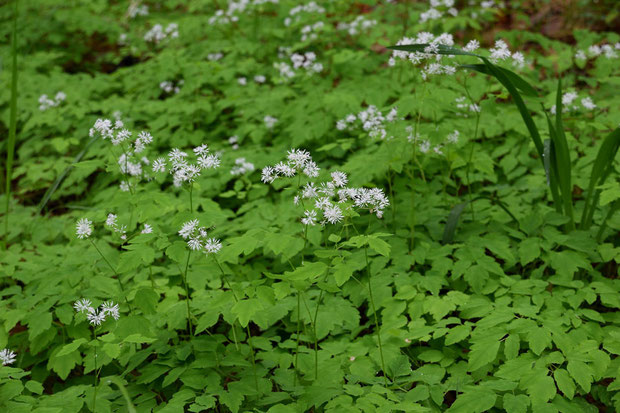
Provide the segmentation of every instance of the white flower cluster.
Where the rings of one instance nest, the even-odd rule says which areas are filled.
[[[312,159],[310,153],[302,149],[291,149],[287,155],[287,163],[281,162],[275,165],[263,168],[261,180],[267,184],[271,183],[276,179],[280,177],[293,177],[298,173],[302,173],[308,177],[313,178],[318,177],[319,169],[316,163]]]
[[[237,135],[234,135],[230,137],[227,140],[233,150],[239,150],[238,137]]]
[[[353,130],[358,120],[364,131],[368,132],[371,138],[390,139],[393,137],[387,135],[386,126],[387,123],[392,123],[398,119],[398,112],[396,107],[391,109],[385,116],[375,105],[370,105],[370,106],[356,115],[354,114],[350,114],[337,122],[336,126],[338,130]]]
[[[389,201],[381,189],[375,188],[347,188],[348,178],[346,174],[342,172],[337,171],[331,173],[331,180],[318,185],[314,182],[309,182],[301,189],[300,196],[295,196],[295,203],[298,204],[300,199],[309,199],[314,201],[313,208],[304,211],[304,215],[301,219],[302,224],[312,226],[316,225],[319,212],[322,217],[320,224],[336,224],[342,221],[344,217],[343,210],[350,207],[366,210],[375,214],[378,218],[382,218],[384,209],[389,205]]]
[[[467,111],[479,113],[481,110],[480,106],[474,103],[467,103],[466,101],[466,97],[463,96],[455,99],[457,108]]]
[[[296,6],[289,10],[289,15],[285,18],[284,22],[285,26],[290,26],[290,25],[299,21],[301,16],[300,13],[319,13],[321,14],[325,13],[325,9],[317,4],[315,1],[311,1],[306,4]]]
[[[512,59],[512,64],[519,68],[523,68],[525,64],[525,60],[523,55],[521,52],[517,52],[511,53],[505,41],[501,40],[497,40],[494,45],[494,48],[490,48],[491,55],[491,59],[494,63],[500,60]]]
[[[269,115],[265,115],[263,119],[265,125],[267,129],[273,129],[273,128],[278,121],[278,119]]]
[[[177,38],[179,35],[178,28],[178,24],[174,23],[171,23],[166,26],[165,30],[161,24],[157,24],[152,27],[144,36],[144,41],[152,43],[157,44],[167,38]]]
[[[2,363],[2,365],[7,365],[12,364],[15,362],[17,354],[12,351],[8,349],[4,349],[0,351],[0,360]]]
[[[429,3],[430,7],[427,11],[423,12],[420,16],[419,23],[425,23],[431,20],[437,20],[443,18],[447,14],[456,17],[458,14],[458,10],[452,6],[454,6],[454,0],[430,0]]]
[[[175,148],[168,153],[168,160],[162,157],[158,158],[153,162],[152,167],[153,172],[165,172],[168,168],[173,177],[173,183],[176,187],[180,187],[185,182],[194,182],[197,177],[200,176],[201,171],[205,169],[214,169],[220,167],[220,160],[218,156],[213,154],[209,154],[209,150],[206,143],[192,149],[197,158],[196,164],[188,163],[187,159],[188,155],[187,153]]]
[[[581,98],[580,102],[581,106],[576,103],[578,99],[578,94],[574,92],[567,92],[562,95],[562,112],[565,113],[573,111],[578,111],[582,108],[586,110],[594,110],[597,106],[590,97]],[[557,109],[555,104],[550,109],[551,114],[556,114]]]
[[[104,140],[109,139],[114,146],[117,146],[131,139],[132,132],[124,128],[124,124],[119,118],[113,123],[108,119],[98,119],[89,131],[89,136],[92,137],[98,134]],[[147,132],[141,131],[138,136],[130,147],[129,156],[134,154],[143,152],[146,147],[153,141],[153,137]]]
[[[243,158],[238,158],[235,160],[235,164],[231,170],[230,173],[234,176],[242,175],[255,170],[255,167],[253,163],[247,162],[245,158],[241,157]]]
[[[301,35],[302,33],[301,40],[302,42],[314,40],[318,38],[318,32],[321,32],[325,25],[323,21],[318,21],[318,22],[304,26],[301,30]]]
[[[397,45],[428,44],[423,51],[412,52],[395,50],[387,63],[391,66],[394,66],[397,59],[407,60],[416,65],[420,64],[426,61],[432,61],[425,65],[422,71],[422,75],[423,79],[427,79],[429,75],[441,74],[452,75],[456,72],[456,67],[452,64],[441,64],[445,58],[451,59],[455,56],[440,55],[438,52],[441,45],[445,46],[454,47],[454,41],[451,34],[444,33],[437,37],[430,33],[426,32],[421,32],[414,38],[405,37],[397,42]],[[523,54],[519,52],[512,53],[509,49],[507,44],[502,40],[496,40],[494,47],[490,50],[490,59],[495,62],[502,60],[511,59],[514,66],[521,68],[525,65],[525,60]],[[475,52],[480,46],[479,42],[475,39],[470,41],[462,50],[469,52]]]
[[[50,99],[46,94],[41,95],[39,99],[39,111],[45,111],[50,108],[59,106],[66,98],[66,94],[62,91],[58,91],[55,96],[54,99]]]
[[[209,25],[218,24],[227,24],[233,22],[238,22],[239,18],[238,14],[244,13],[250,6],[255,5],[253,6],[269,3],[278,4],[278,0],[229,0],[227,10],[217,10],[215,14],[208,19]]]
[[[138,16],[147,16],[149,13],[149,9],[147,5],[141,5],[138,0],[138,2],[132,2],[129,6],[128,10],[127,11],[127,16],[132,19],[133,19]]]
[[[353,21],[349,23],[343,22],[339,22],[337,26],[337,30],[347,31],[349,35],[353,36],[374,26],[377,24],[377,20],[369,20],[362,16],[357,16]]]
[[[412,126],[406,126],[406,132],[408,133],[407,138],[408,142],[418,145],[418,150],[424,154],[428,153],[432,150],[434,154],[440,155],[444,155],[443,150],[444,144],[432,145],[429,139],[421,139],[419,133],[415,137],[414,135]],[[446,144],[457,144],[460,137],[460,132],[457,130],[455,130],[446,136]]]
[[[126,225],[119,225],[117,221],[118,217],[114,214],[113,213],[109,213],[107,217],[105,225],[111,228],[112,231],[119,234],[121,239],[124,240],[127,238],[126,235]]]
[[[99,309],[92,307],[90,299],[80,299],[74,303],[73,308],[79,313],[86,313],[86,316],[90,324],[94,326],[98,326],[102,324],[109,315],[116,320],[120,319],[119,306],[111,301],[102,303]]]
[[[603,56],[608,59],[614,59],[618,58],[618,50],[620,50],[620,41],[613,46],[609,44],[595,45],[589,46],[587,50],[578,50],[575,54],[575,60],[585,60],[600,57],[598,56]]]
[[[266,79],[267,78],[263,75],[255,75],[253,79],[256,83],[260,84],[265,83]],[[239,84],[243,86],[247,85],[247,78],[245,77],[239,77],[237,80]]]
[[[426,79],[428,75],[437,74],[444,74],[451,75],[456,72],[456,67],[452,65],[442,65],[443,56],[436,54],[440,45],[453,46],[454,42],[452,34],[444,33],[436,37],[431,33],[425,32],[421,32],[414,38],[405,37],[398,41],[396,45],[429,44],[423,52],[411,52],[394,50],[388,62],[389,66],[394,66],[396,59],[407,60],[416,65],[428,60],[432,61],[425,66],[422,72],[423,79]]]
[[[175,93],[173,94],[178,94],[180,91],[181,86],[183,86],[184,82],[183,78],[175,83],[174,81],[162,81],[159,86],[164,92],[170,94]]]
[[[222,245],[219,239],[212,238],[208,238],[207,228],[198,226],[200,225],[198,220],[194,219],[183,224],[182,228],[178,233],[182,238],[186,240],[189,248],[194,251],[201,251],[206,254],[214,254],[220,251]]]
[[[222,59],[224,55],[220,52],[214,52],[216,53],[211,53],[207,55],[207,59],[210,61],[218,61]]]
[[[92,221],[91,221],[86,218],[81,218],[83,219],[78,220],[76,224],[76,236],[80,239],[85,239],[89,237],[92,233],[93,228],[92,225]]]
[[[132,132],[124,128],[124,124],[119,118],[113,123],[108,119],[98,119],[89,132],[89,136],[99,135],[104,140],[109,139],[114,146],[122,145],[123,152],[119,157],[117,162],[121,173],[129,176],[150,178],[144,173],[142,165],[150,165],[149,159],[143,156],[139,159],[139,155],[154,140],[149,132],[143,131],[139,132],[137,138],[126,149],[124,142],[129,141],[132,136]],[[120,184],[121,190],[125,191],[129,191],[129,186],[128,179]]]
[[[289,56],[292,65],[285,62],[280,62],[274,63],[274,67],[279,71],[281,77],[286,78],[284,79],[292,78],[296,75],[298,70],[305,70],[307,75],[311,75],[315,73],[320,73],[323,69],[322,63],[316,62],[316,54],[313,52],[307,52],[302,54],[298,53],[294,53]],[[285,48],[280,48],[279,57],[284,59],[289,50]]]

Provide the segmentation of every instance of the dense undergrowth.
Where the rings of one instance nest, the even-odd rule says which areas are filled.
[[[434,1],[295,1],[289,0],[93,1],[19,0],[13,48],[14,1],[0,7],[0,130],[3,165],[2,223],[0,333],[0,406],[9,412],[242,412],[613,412],[620,407],[620,243],[620,184],[616,156],[620,142],[620,40],[616,2],[573,1],[564,10],[556,2]]]

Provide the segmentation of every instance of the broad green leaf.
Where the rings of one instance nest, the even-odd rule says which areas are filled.
[[[559,389],[568,399],[572,400],[574,396],[576,387],[573,381],[566,370],[562,368],[559,368],[554,371],[554,377],[556,382]]]
[[[457,396],[456,400],[449,409],[446,410],[446,413],[479,413],[489,411],[495,404],[497,396],[493,391],[479,387],[472,387],[465,389],[463,393]]]

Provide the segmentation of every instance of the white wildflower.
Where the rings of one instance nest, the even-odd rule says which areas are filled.
[[[77,222],[76,227],[76,234],[79,239],[84,239],[89,237],[92,233],[93,228],[92,227],[92,222],[86,218],[82,218]]]

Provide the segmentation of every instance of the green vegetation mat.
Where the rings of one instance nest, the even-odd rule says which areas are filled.
[[[128,412],[447,412],[620,412],[620,173],[620,5],[617,1],[341,0],[11,0],[0,4],[0,234],[0,410],[13,413]]]

